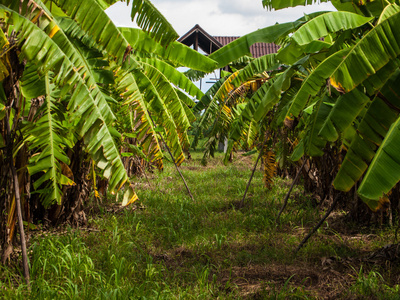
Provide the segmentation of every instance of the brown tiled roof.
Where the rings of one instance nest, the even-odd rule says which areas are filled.
[[[239,36],[212,36],[203,29],[198,25],[196,25],[190,30],[177,40],[188,46],[194,45],[195,49],[201,48],[205,53],[210,54],[215,51],[222,47],[239,38]],[[272,43],[256,43],[250,46],[250,51],[253,57],[257,58],[264,55],[278,52],[279,46]]]
[[[273,43],[256,43],[250,46],[250,51],[253,57],[256,58],[269,54],[274,53],[276,53],[280,47],[280,46],[277,45]],[[214,36],[214,38],[224,46],[235,40],[239,38],[239,36]]]

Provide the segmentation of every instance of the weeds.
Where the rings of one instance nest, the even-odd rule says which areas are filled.
[[[361,267],[356,277],[356,282],[350,287],[351,294],[360,297],[364,297],[378,299],[400,299],[400,286],[397,284],[392,287],[387,285],[384,278],[378,271],[372,270],[366,275],[364,273],[363,267]]]
[[[135,210],[130,208],[121,211],[116,215],[110,213],[105,204],[97,210],[99,215],[90,215],[89,226],[96,231],[81,231],[71,228],[65,233],[56,233],[45,236],[38,235],[31,240],[30,255],[32,286],[30,293],[24,284],[18,267],[0,267],[0,296],[6,299],[206,299],[214,298],[231,299],[258,297],[262,299],[307,298],[323,297],[330,289],[324,286],[310,286],[305,280],[310,276],[325,276],[320,265],[321,257],[345,257],[357,255],[365,243],[359,241],[351,243],[326,223],[296,259],[291,254],[307,230],[317,222],[320,216],[319,211],[297,185],[278,226],[274,223],[288,185],[278,178],[274,179],[275,185],[270,191],[264,190],[261,173],[257,171],[249,190],[245,207],[239,209],[236,205],[241,198],[251,172],[252,159],[240,160],[226,167],[221,164],[221,154],[206,167],[200,165],[201,153],[192,153],[193,160],[182,165],[182,171],[195,197],[196,203],[187,196],[171,164],[166,163],[164,173],[153,175],[154,187],[141,189],[141,179],[135,179],[138,184],[137,192],[141,201]],[[374,271],[365,276],[361,273],[345,281],[348,286],[352,282],[351,295],[365,296],[369,293],[393,299],[399,291],[399,285],[391,287],[383,280],[384,276]],[[384,234],[372,243],[386,243],[393,236]],[[346,288],[341,295],[346,295]]]

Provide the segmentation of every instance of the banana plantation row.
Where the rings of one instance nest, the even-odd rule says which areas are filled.
[[[219,141],[228,140],[227,163],[232,153],[241,150],[259,152],[263,157],[266,186],[276,173],[290,177],[303,170],[305,188],[319,195],[321,200],[341,192],[357,191],[361,199],[373,210],[395,208],[398,200],[396,185],[400,178],[400,72],[399,68],[400,42],[400,8],[398,0],[371,3],[331,1],[338,11],[314,13],[288,23],[278,24],[247,34],[206,57],[176,41],[178,35],[149,0],[133,0],[131,16],[142,29],[117,28],[103,10],[118,1],[108,0],[20,0],[1,0],[0,11],[0,81],[0,236],[3,264],[10,258],[16,236],[16,223],[20,225],[21,243],[23,239],[23,221],[36,223],[46,219],[55,224],[67,221],[73,224],[79,222],[84,203],[93,191],[96,197],[105,189],[120,196],[122,205],[128,205],[138,200],[130,178],[139,171],[150,168],[163,169],[163,149],[168,150],[178,166],[185,158],[185,153],[196,146],[200,138],[207,138],[203,162],[215,151]],[[191,82],[226,65],[231,70],[205,93]],[[280,44],[280,52],[255,59],[250,56],[249,47],[257,41]],[[289,6],[304,5],[304,1],[263,0],[265,9],[281,9]],[[176,69],[182,66],[190,68],[184,75]],[[195,139],[190,143],[188,132],[189,128]]]

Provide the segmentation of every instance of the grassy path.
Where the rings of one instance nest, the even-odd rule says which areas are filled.
[[[266,191],[262,183],[262,176],[258,170],[249,191],[245,207],[237,210],[237,204],[241,199],[251,171],[253,158],[238,157],[235,163],[226,167],[222,165],[222,156],[212,159],[207,167],[200,166],[201,153],[193,153],[193,159],[184,163],[181,168],[196,201],[192,201],[172,164],[167,164],[162,174],[155,173],[150,175],[150,187],[145,179],[139,179],[136,188],[141,201],[130,207],[121,209],[114,203],[99,206],[93,204],[87,212],[89,220],[88,228],[49,232],[35,232],[30,242],[32,290],[28,292],[19,273],[11,267],[0,270],[0,295],[7,299],[237,299],[283,299],[287,298],[314,299],[362,299],[366,297],[389,299],[397,299],[399,292],[399,273],[395,266],[381,268],[366,263],[360,259],[366,252],[376,249],[393,241],[394,229],[369,230],[362,232],[354,231],[352,224],[344,223],[342,214],[336,213],[294,258],[293,251],[307,232],[319,219],[324,212],[313,206],[313,200],[296,187],[278,226],[274,222],[290,182],[276,178],[273,190]]]

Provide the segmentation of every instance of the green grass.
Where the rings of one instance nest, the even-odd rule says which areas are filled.
[[[135,180],[140,201],[133,206],[113,212],[116,203],[106,203],[88,210],[89,227],[84,230],[68,228],[62,232],[57,231],[44,234],[37,232],[30,239],[31,291],[23,284],[22,274],[17,266],[0,267],[0,295],[6,299],[238,299],[246,298],[267,299],[280,299],[291,298],[304,299],[323,298],[334,293],[339,298],[371,296],[392,298],[398,294],[398,286],[393,282],[397,277],[393,268],[388,276],[385,270],[376,270],[366,274],[362,272],[355,274],[354,270],[363,270],[361,265],[356,263],[349,265],[338,264],[342,258],[356,257],[372,247],[376,248],[392,241],[395,229],[382,228],[376,238],[369,242],[345,236],[326,223],[295,257],[293,251],[311,227],[317,223],[323,212],[313,205],[312,198],[303,194],[301,188],[295,187],[287,208],[281,217],[281,223],[276,225],[275,220],[290,181],[276,178],[274,188],[268,192],[263,186],[261,173],[256,171],[244,208],[239,209],[237,205],[243,195],[255,158],[237,157],[235,163],[228,166],[222,165],[222,154],[211,160],[207,167],[200,166],[201,153],[192,153],[193,159],[184,163],[181,169],[196,200],[191,200],[173,165],[167,163],[164,172],[151,174],[151,187],[143,177]],[[327,265],[320,262],[326,257],[335,262]]]

